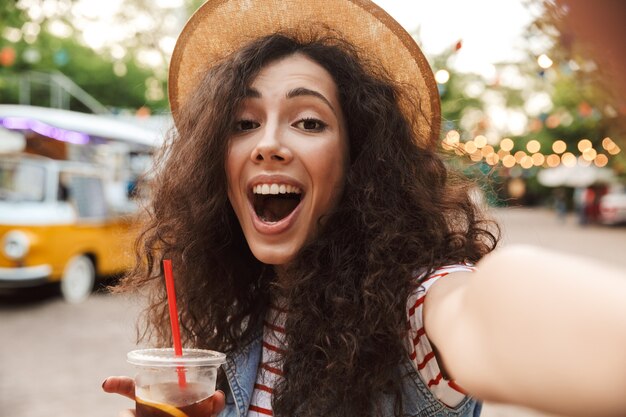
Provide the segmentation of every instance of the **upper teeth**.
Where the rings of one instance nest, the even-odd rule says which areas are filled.
[[[302,190],[298,187],[286,184],[279,184],[273,183],[271,184],[258,184],[253,187],[253,193],[265,195],[270,194],[281,194],[292,193],[301,194]]]

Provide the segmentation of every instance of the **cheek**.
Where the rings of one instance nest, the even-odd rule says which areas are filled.
[[[235,198],[236,199],[240,175],[237,162],[235,155],[229,147],[228,152],[224,166],[225,170],[227,186],[227,195],[230,202],[233,208],[236,204]]]
[[[334,207],[342,193],[345,182],[345,172],[347,167],[345,154],[341,152],[332,152],[318,159],[315,168],[318,175],[318,180],[320,185],[323,189],[324,199],[323,205],[325,211]]]

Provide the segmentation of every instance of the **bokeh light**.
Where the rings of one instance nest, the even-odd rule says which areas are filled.
[[[500,144],[500,148],[505,151],[510,151],[512,150],[514,146],[514,141],[509,138],[505,138],[501,140]]]
[[[500,159],[497,153],[492,153],[485,157],[486,162],[490,165],[496,165],[499,161]]]
[[[493,146],[489,145],[485,145],[481,150],[481,152],[482,156],[486,157],[491,155],[496,153],[494,149]]]
[[[477,149],[476,151],[470,154],[470,159],[474,162],[478,162],[482,160],[482,155],[481,151]]]
[[[582,156],[583,159],[590,162],[594,160],[597,154],[597,151],[593,148],[588,148],[583,151]]]
[[[541,144],[536,140],[532,140],[527,143],[526,147],[529,153],[533,154],[539,152],[541,148]]]
[[[538,58],[537,61],[538,65],[542,68],[545,69],[549,68],[553,65],[553,61],[545,54],[541,54]]]
[[[471,141],[466,142],[464,146],[465,151],[470,154],[473,154],[478,149],[474,141],[469,140]]]
[[[448,71],[444,69],[440,69],[442,70],[438,70],[435,74],[435,78],[436,82],[440,84],[444,84],[448,82],[449,81],[450,75]]]
[[[586,159],[585,159],[583,155],[580,155],[577,160],[577,164],[580,166],[585,167],[587,167],[591,165],[591,161]]]
[[[559,156],[555,154],[551,154],[546,158],[546,162],[548,166],[553,168],[558,166],[559,165],[561,161]]]
[[[521,159],[520,164],[523,168],[528,169],[532,167],[533,165],[533,160],[530,156],[526,155]]]
[[[605,150],[609,151],[615,147],[617,146],[614,142],[610,137],[603,138],[602,145]]]
[[[479,135],[474,138],[474,143],[475,143],[477,148],[483,148],[487,143],[487,139],[486,137],[482,135]]]
[[[595,159],[594,162],[594,164],[598,167],[603,167],[607,165],[608,163],[608,158],[606,155],[602,154],[598,154]]]
[[[572,167],[576,165],[577,161],[577,160],[576,156],[569,152],[566,152],[566,153],[562,155],[561,160],[562,164],[567,167]]]
[[[509,168],[512,168],[516,163],[515,157],[511,155],[507,155],[502,159],[502,163],[505,167]]]
[[[535,166],[539,166],[543,165],[545,161],[545,157],[543,154],[539,153],[536,153],[532,155],[532,159],[533,163]]]
[[[614,155],[616,155],[620,153],[621,149],[617,145],[608,150],[609,154]]]
[[[592,148],[592,144],[590,140],[586,139],[583,139],[579,141],[577,146],[580,152],[583,152],[590,148]]]
[[[552,146],[552,150],[557,154],[561,154],[566,151],[567,147],[567,144],[562,140],[558,140],[554,142]]]
[[[450,130],[446,135],[446,137],[447,141],[451,144],[455,144],[459,143],[460,139],[460,135],[458,131],[454,130]]]
[[[500,160],[504,158],[506,156],[510,154],[508,151],[501,149],[497,152],[497,154]]]

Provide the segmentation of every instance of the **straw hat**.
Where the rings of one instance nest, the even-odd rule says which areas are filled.
[[[320,27],[327,27],[341,34],[343,38],[355,46],[368,59],[379,63],[394,80],[402,85],[410,85],[414,88],[404,88],[406,94],[411,95],[413,103],[419,103],[419,109],[408,109],[408,104],[401,102],[406,114],[413,114],[417,138],[424,145],[431,146],[438,140],[440,125],[440,105],[437,87],[429,64],[413,38],[387,13],[369,0],[208,0],[194,14],[183,29],[177,41],[170,64],[169,81],[169,99],[175,123],[177,116],[177,111],[194,90],[202,75],[213,65],[251,40],[280,31],[293,31],[300,27],[311,27],[312,22]]]

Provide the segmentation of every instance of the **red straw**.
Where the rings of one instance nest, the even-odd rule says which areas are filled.
[[[168,302],[171,327],[175,356],[182,357],[182,348],[178,318],[175,290],[171,260],[167,259],[163,261]],[[179,386],[184,387],[186,386],[186,379],[183,367],[178,367],[178,374]]]

